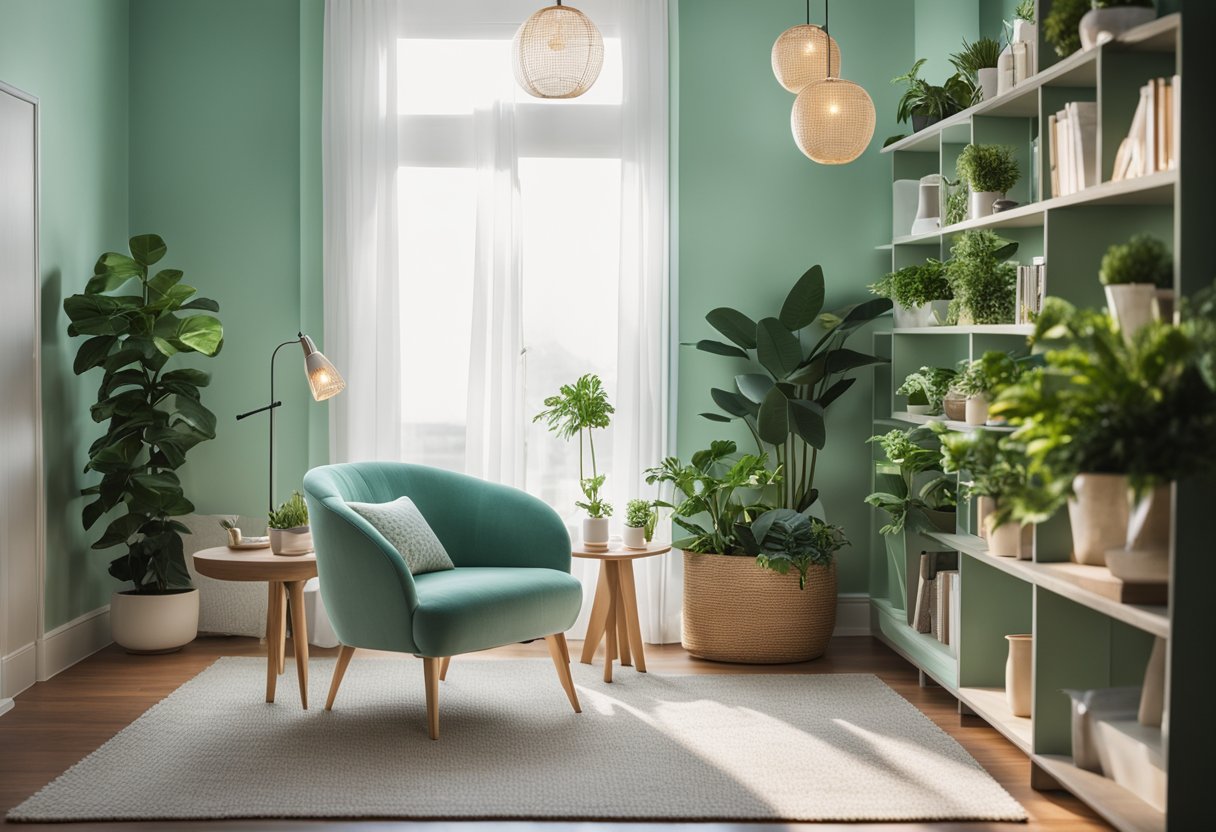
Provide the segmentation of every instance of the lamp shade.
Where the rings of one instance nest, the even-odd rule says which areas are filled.
[[[306,376],[313,396],[316,401],[323,401],[333,397],[345,389],[346,384],[341,375],[334,366],[321,352],[317,351],[311,338],[307,336],[300,336],[300,342],[304,351],[306,363]]]
[[[810,84],[824,79],[829,76],[838,78],[840,71],[840,54],[838,44],[820,26],[809,24],[800,24],[785,30],[774,43],[771,55],[772,69],[777,80],[787,91],[797,94]],[[825,50],[829,50],[831,68],[829,73],[828,64],[824,57]]]
[[[596,25],[578,9],[558,4],[541,9],[528,18],[518,29],[513,41],[514,71],[517,82],[529,94],[538,98],[561,99],[578,97],[587,91],[596,81],[603,65],[604,51],[603,39]]]
[[[797,147],[813,161],[822,164],[846,164],[856,159],[868,146],[873,136],[876,118],[874,105],[869,95],[862,87],[849,81],[833,77],[809,85],[798,94],[791,111],[791,127]]]

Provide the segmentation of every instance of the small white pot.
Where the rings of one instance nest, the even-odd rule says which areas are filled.
[[[966,400],[965,421],[967,425],[974,426],[980,426],[985,425],[988,419],[989,403],[987,397],[983,394],[969,396]]]
[[[624,526],[622,535],[623,544],[626,548],[635,549],[645,549],[647,544],[645,537],[645,529],[641,527]]]
[[[110,609],[112,639],[130,653],[164,653],[178,650],[197,636],[199,612],[199,591],[195,588],[160,594],[140,594],[132,591],[112,593]]]
[[[1011,521],[990,529],[987,537],[989,554],[997,557],[1020,558],[1022,549],[1023,526],[1015,521]]]
[[[1123,546],[1129,519],[1128,477],[1115,474],[1079,474],[1073,480],[1074,497],[1069,499],[1068,506],[1073,542],[1072,559],[1078,563],[1101,566],[1106,565],[1106,551]]]
[[[607,551],[609,536],[609,523],[608,518],[583,518],[582,523],[582,538],[584,546],[590,551]]]
[[[937,326],[943,325],[948,315],[949,300],[935,300],[913,307],[905,307],[898,304],[893,304],[893,321],[896,328],[915,328]]]
[[[1131,283],[1108,285],[1104,286],[1109,311],[1128,344],[1140,328],[1155,320],[1161,319],[1163,311],[1168,307],[1168,316],[1172,318],[1173,304],[1173,290],[1159,290],[1154,283]]]
[[[932,405],[921,405],[907,404],[906,406],[908,414],[921,415],[930,415],[933,409]]]
[[[268,529],[270,545],[273,554],[281,556],[298,556],[310,553],[314,550],[312,534],[309,526],[302,526],[289,529]]]
[[[1156,9],[1149,7],[1127,6],[1096,9],[1092,9],[1081,18],[1078,29],[1083,51],[1091,49],[1099,44],[1115,38],[1131,29],[1149,22],[1157,17]]]
[[[992,215],[994,212],[993,207],[993,203],[997,200],[1004,198],[1004,193],[998,192],[982,192],[972,191],[970,194],[970,208],[969,219],[975,219]]]
[[[981,94],[982,100],[989,100],[998,96],[999,73],[996,67],[982,68],[977,71],[977,79]]]
[[[1006,635],[1009,646],[1006,668],[1006,691],[1007,701],[1013,715],[1020,717],[1030,717],[1032,712],[1033,646],[1033,636],[1026,634]]]
[[[1169,581],[1169,554],[1171,545],[1172,487],[1168,485],[1160,485],[1136,501],[1129,514],[1125,548],[1112,548],[1106,552],[1106,562],[1113,576],[1130,583],[1144,583],[1163,584]]]

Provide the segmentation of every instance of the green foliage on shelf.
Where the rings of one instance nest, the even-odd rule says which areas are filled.
[[[966,182],[972,192],[995,192],[1004,194],[1015,186],[1020,176],[1020,167],[1015,157],[1014,148],[1002,145],[968,144],[961,153],[956,164],[957,173],[961,180]]]
[[[965,182],[962,179],[951,181],[943,177],[943,183],[946,189],[944,226],[948,226],[963,222],[967,217],[969,205],[969,191]]]
[[[934,300],[948,300],[953,298],[953,293],[949,282],[946,278],[945,263],[930,257],[923,264],[907,266],[886,275],[880,280],[868,287],[873,294],[888,298],[904,308],[913,308]]]
[[[1043,35],[1046,42],[1052,45],[1058,56],[1065,57],[1077,51],[1081,46],[1079,31],[1080,20],[1091,8],[1091,0],[1052,0],[1051,8],[1043,20]]]
[[[964,37],[961,51],[951,55],[949,60],[955,68],[972,86],[972,97],[970,103],[976,103],[979,99],[978,73],[979,69],[996,68],[1001,51],[1001,42],[986,36],[970,44]]]
[[[1035,0],[1020,0],[1014,11],[1014,17],[1031,23],[1035,23]]]
[[[800,589],[805,590],[810,566],[826,566],[833,562],[838,551],[849,544],[841,528],[792,509],[779,508],[763,513],[749,526],[741,525],[736,531],[746,553],[756,557],[758,565],[784,575],[792,568],[798,572]]]
[[[967,479],[960,485],[959,496],[965,498],[988,497],[994,501],[995,506],[991,521],[994,528],[1012,520],[1023,522],[1040,522],[1047,519],[1055,510],[1054,502],[1041,488],[1042,483],[1027,469],[1025,447],[1011,435],[990,430],[954,431],[941,423],[931,423],[928,427],[940,437],[942,467],[945,472],[965,475]]]
[[[1153,0],[1092,0],[1092,7],[1096,9],[1106,8],[1129,7],[1139,7],[1152,8],[1154,4]]]
[[[1164,243],[1151,235],[1142,233],[1134,236],[1126,243],[1113,245],[1108,248],[1101,262],[1099,277],[1104,285],[1151,283],[1163,288],[1170,288],[1173,283],[1173,257]]]
[[[1013,323],[1015,313],[1016,265],[1005,261],[1015,253],[1019,244],[1005,241],[987,228],[960,233],[952,249],[952,259],[946,263],[947,278],[953,288],[954,300],[951,305],[951,319],[956,320],[965,315],[975,324],[983,325]]]
[[[907,396],[909,405],[925,405],[930,406],[932,414],[942,413],[943,401],[958,374],[954,369],[923,366],[920,369],[908,375],[901,386],[896,390],[896,394]]]
[[[599,492],[606,478],[598,474],[594,442],[594,430],[608,428],[615,409],[609,402],[600,378],[594,374],[585,374],[572,384],[561,385],[557,394],[543,400],[545,409],[533,417],[533,422],[545,421],[550,432],[565,440],[577,438],[579,445],[579,482],[586,500],[576,502],[576,507],[585,510],[591,518],[610,517],[614,508],[600,497]],[[584,462],[584,433],[589,449],[592,476],[586,477]]]
[[[880,297],[829,313],[821,313],[826,293],[822,268],[816,264],[803,274],[788,293],[777,316],[755,321],[736,309],[724,307],[712,309],[705,319],[731,343],[703,339],[694,345],[698,350],[751,363],[747,371],[734,375],[734,391],[711,387],[710,394],[720,412],[701,413],[702,418],[723,423],[741,419],[756,442],[757,452],[783,473],[776,505],[804,512],[819,496],[814,483],[818,457],[828,438],[824,412],[857,381],[850,373],[873,364],[887,363],[888,359],[848,349],[845,345],[854,331],[890,311],[892,301]]]
[[[307,505],[302,494],[298,490],[293,492],[290,498],[282,503],[277,509],[268,513],[268,527],[277,530],[293,529],[309,525],[309,515]]]
[[[164,369],[173,357],[194,352],[211,358],[222,350],[224,331],[219,319],[207,313],[220,310],[215,300],[195,296],[197,289],[181,282],[183,271],[163,268],[151,276],[150,267],[162,260],[168,248],[160,236],[146,233],[129,239],[130,256],[109,251],[99,258],[84,291],[64,299],[63,308],[70,321],[68,336],[89,336],[79,347],[72,368],[78,376],[98,367],[104,371],[95,404],[90,409],[94,422],[107,422],[106,433],[91,444],[85,469],[103,475],[100,482],[82,490],[82,495],[95,498],[81,512],[86,531],[114,509],[122,509],[91,548],[101,550],[123,545],[127,551],[109,563],[109,574],[121,581],[131,581],[139,593],[160,593],[190,585],[181,535],[190,533],[188,527],[172,518],[194,512],[175,471],[184,464],[189,450],[215,436],[216,416],[201,403],[201,389],[210,383],[210,374],[196,368]],[[113,294],[133,281],[137,284],[133,293]]]
[[[886,512],[891,520],[879,530],[882,535],[901,534],[907,527],[917,532],[937,528],[925,512],[952,512],[957,506],[957,485],[955,479],[942,472],[940,441],[937,435],[925,425],[907,430],[893,430],[883,435],[871,437],[868,442],[879,443],[893,472],[880,471],[875,483],[881,488],[865,498],[865,503]]]
[[[892,79],[891,84],[905,84],[906,88],[897,106],[897,122],[909,122],[914,115],[938,120],[948,117],[970,106],[975,95],[973,85],[962,73],[955,73],[941,86],[934,85],[919,76],[920,69],[927,59],[917,59],[909,72]]]
[[[987,351],[979,358],[968,363],[951,384],[951,389],[965,396],[989,395],[994,396],[1007,387],[1017,382],[1025,370],[1025,364],[1016,360],[1008,353],[1000,351]]]

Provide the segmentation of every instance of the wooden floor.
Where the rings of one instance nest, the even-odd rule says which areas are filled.
[[[547,832],[598,832],[611,829],[626,832],[683,829],[693,832],[723,832],[748,829],[762,831],[810,827],[861,832],[882,828],[916,832],[929,830],[1088,831],[1109,829],[1079,801],[1064,793],[1038,793],[1029,788],[1029,764],[1024,754],[987,726],[960,727],[954,699],[938,687],[920,688],[915,669],[873,638],[835,638],[826,658],[801,665],[779,666],[726,665],[692,659],[677,645],[646,647],[648,670],[653,673],[875,673],[955,738],[1028,810],[1030,824],[941,824],[849,825],[777,824],[508,823],[343,821],[249,821],[190,823],[98,824],[62,824],[70,830],[167,829],[280,830],[302,828],[316,832],[402,830],[421,832],[469,832],[543,830]],[[110,738],[150,707],[221,656],[265,655],[256,638],[201,638],[177,654],[162,656],[131,656],[112,646],[19,696],[14,709],[0,718],[0,815],[17,804]],[[481,653],[478,658],[548,657],[543,641]],[[328,680],[311,679],[311,698],[319,704]],[[313,656],[336,655],[336,650],[312,649]],[[570,652],[577,657],[582,645],[574,642]],[[281,685],[294,684],[289,671]],[[251,696],[262,696],[261,689],[249,691]]]

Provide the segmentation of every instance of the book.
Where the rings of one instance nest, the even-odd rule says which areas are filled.
[[[1176,169],[1179,162],[1181,142],[1181,115],[1182,111],[1181,88],[1181,75],[1174,75],[1171,80],[1170,87],[1170,99],[1171,152],[1169,162],[1169,169]]]
[[[919,575],[916,599],[912,623],[917,632],[931,633],[933,629],[933,609],[935,585],[935,577],[939,570],[957,568],[958,560],[957,552],[922,552],[920,558]]]
[[[1070,120],[1072,127],[1076,163],[1075,172],[1074,192],[1090,187],[1098,183],[1097,168],[1097,128],[1098,114],[1096,102],[1070,102],[1071,115]]]
[[[958,573],[958,569],[938,571],[935,582],[934,596],[936,619],[934,636],[944,644],[950,645],[952,634],[952,622],[950,616],[950,587],[954,578]]]
[[[950,644],[953,655],[958,656],[959,652],[959,635],[961,628],[961,572],[955,572],[951,574],[948,605],[949,611],[949,619],[952,625]]]
[[[1058,163],[1058,136],[1056,115],[1048,115],[1048,142],[1049,148],[1048,152],[1050,179],[1051,197],[1060,196],[1060,185]]]

